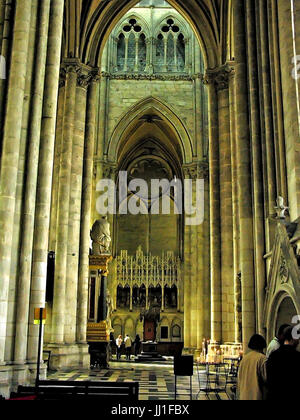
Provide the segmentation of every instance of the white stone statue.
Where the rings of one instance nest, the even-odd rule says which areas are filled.
[[[98,256],[110,253],[111,237],[110,230],[110,225],[108,221],[107,216],[105,216],[100,219],[95,221],[91,231],[91,238],[93,242],[92,245],[92,255]]]
[[[286,214],[289,209],[289,207],[286,207],[284,203],[284,198],[280,196],[277,199],[277,205],[275,208],[277,215],[277,219],[285,220],[286,218]]]

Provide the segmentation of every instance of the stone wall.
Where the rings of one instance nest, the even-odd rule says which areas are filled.
[[[175,113],[180,116],[188,130],[191,138],[195,138],[195,114],[194,91],[194,82],[188,81],[176,81],[144,80],[140,81],[130,80],[111,80],[109,84],[108,105],[108,111],[107,138],[109,140],[122,115],[129,112],[134,105],[146,97],[151,96],[159,99],[172,109],[174,109]]]

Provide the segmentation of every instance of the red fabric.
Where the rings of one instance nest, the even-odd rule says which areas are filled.
[[[37,399],[37,398],[34,394],[33,396],[23,397],[17,398],[13,398],[8,401],[32,401]]]

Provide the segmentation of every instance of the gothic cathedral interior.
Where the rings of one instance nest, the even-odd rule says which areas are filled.
[[[45,378],[48,370],[89,368],[91,351],[95,343],[122,336],[139,337],[143,343],[156,343],[156,350],[163,356],[173,356],[181,352],[200,358],[205,338],[214,349],[230,345],[236,352],[246,348],[252,334],[259,333],[270,341],[281,324],[292,322],[300,312],[300,137],[300,42],[300,2],[296,0],[42,0],[0,1],[0,122],[1,137],[0,210],[0,394],[6,396],[20,384],[29,384],[35,376],[39,334],[35,313],[37,308],[46,308],[42,349],[52,357],[40,367]],[[102,207],[106,202],[108,211],[105,215]]]

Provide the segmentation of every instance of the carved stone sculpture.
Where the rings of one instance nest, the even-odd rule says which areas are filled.
[[[110,230],[110,225],[105,215],[102,219],[96,220],[92,228],[91,233],[91,238],[93,242],[92,245],[92,255],[98,256],[110,253],[111,237]]]
[[[275,208],[275,209],[277,213],[277,219],[284,220],[286,219],[286,214],[289,209],[289,208],[285,206],[284,202],[284,198],[279,196],[277,199],[277,205]]]

